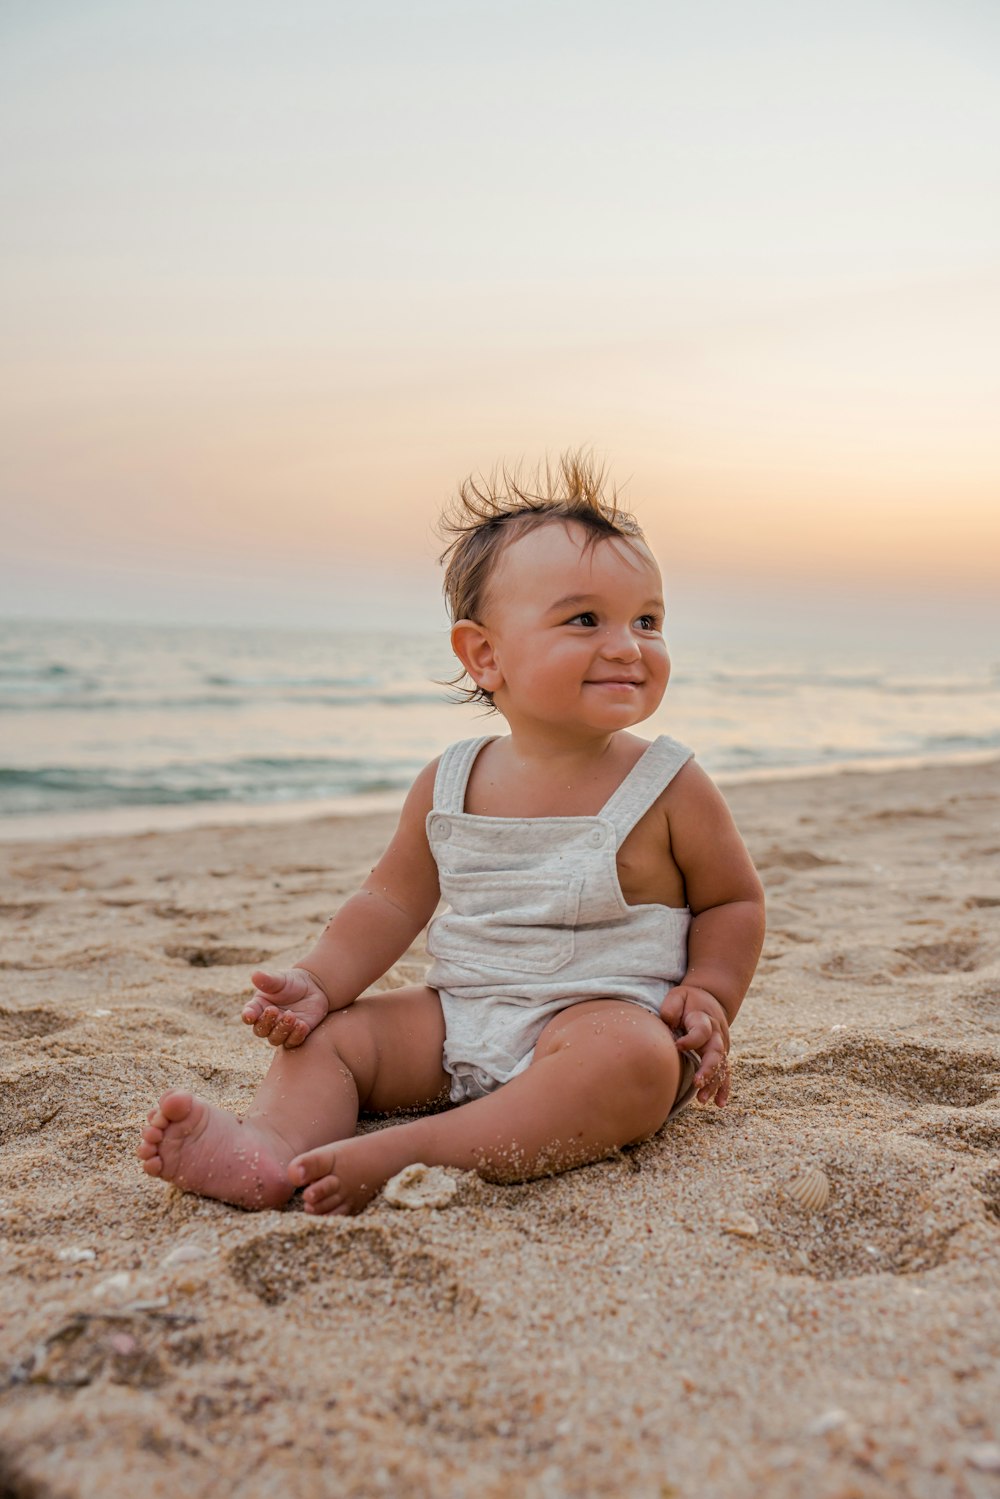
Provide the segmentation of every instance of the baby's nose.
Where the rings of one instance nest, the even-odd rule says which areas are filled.
[[[630,629],[618,631],[611,630],[607,633],[604,644],[604,653],[615,660],[632,661],[639,659],[641,655],[640,644]]]

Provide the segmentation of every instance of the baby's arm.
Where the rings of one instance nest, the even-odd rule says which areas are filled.
[[[333,916],[313,949],[284,974],[254,973],[255,993],[243,1010],[241,1018],[272,1045],[299,1046],[329,1011],[347,1007],[400,957],[430,920],[439,898],[438,871],[426,838],[426,818],[432,806],[436,760],[421,772],[408,795],[393,839],[362,887]]]
[[[729,1039],[729,1023],[735,1018],[751,981],[761,951],[765,925],[763,889],[725,801],[707,774],[694,762],[689,762],[673,781],[667,801],[672,856],[683,874],[692,920],[689,932],[687,968],[679,984],[670,991],[660,1011],[665,1022],[683,1032],[677,1043],[680,1050],[697,1050],[703,1059],[696,1077],[701,1102],[713,1098],[722,1107],[730,1094],[728,1072],[724,1065]]]

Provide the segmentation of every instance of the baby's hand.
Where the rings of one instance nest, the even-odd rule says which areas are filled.
[[[326,1016],[330,1007],[328,998],[315,978],[304,969],[294,968],[278,975],[259,970],[251,975],[256,990],[242,1011],[242,1022],[253,1026],[255,1035],[267,1038],[272,1046],[284,1046],[287,1050],[301,1045],[308,1035]]]
[[[698,1102],[707,1103],[713,1099],[718,1107],[724,1107],[730,1095],[730,1077],[727,1055],[730,1045],[728,1018],[721,1004],[707,991],[691,985],[682,984],[670,990],[660,1009],[660,1017],[673,1030],[678,1051],[695,1050],[701,1055],[701,1065],[695,1077]]]

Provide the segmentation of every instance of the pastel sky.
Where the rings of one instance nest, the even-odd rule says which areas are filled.
[[[464,473],[585,443],[608,460],[679,590],[803,597],[814,593],[987,600],[1000,590],[1000,11],[994,0],[843,0],[835,6],[746,0],[213,0],[5,0],[0,15],[2,349],[0,353],[0,614],[322,623],[439,617],[433,517]]]

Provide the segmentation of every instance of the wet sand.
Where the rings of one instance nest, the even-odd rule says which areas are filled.
[[[239,1111],[266,1068],[270,1052],[237,1019],[251,966],[292,962],[373,862],[392,829],[391,815],[0,846],[0,1391],[0,1494],[75,1499],[121,1495],[348,1496],[708,1496],[826,1499],[994,1497],[1000,1488],[1000,767],[995,764],[745,784],[728,795],[769,892],[769,936],[758,974],[734,1032],[735,1094],[729,1109],[690,1109],[651,1140],[607,1162],[530,1185],[497,1186],[463,1175],[447,1208],[395,1209],[380,1198],[357,1219],[307,1219],[298,1205],[256,1215],[185,1195],[143,1175],[131,1151],[148,1106],[168,1086],[188,1087]],[[795,1186],[810,1167],[830,1184],[825,1208],[804,1206]],[[416,949],[386,979],[390,986],[422,977],[425,959]]]

